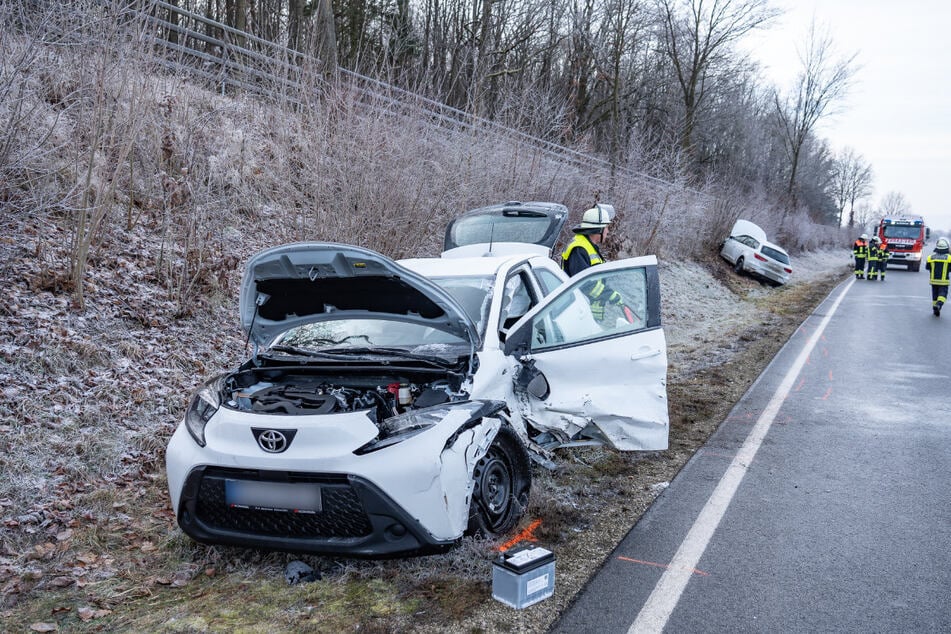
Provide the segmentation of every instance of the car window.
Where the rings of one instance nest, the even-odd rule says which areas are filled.
[[[565,291],[561,297],[535,315],[532,321],[531,351],[536,351],[625,334],[645,328],[647,324],[648,302],[647,277],[645,267],[606,272],[603,276],[581,280]],[[613,295],[616,301],[606,301]]]
[[[771,258],[784,264],[789,264],[789,259],[786,254],[771,247],[764,245],[762,249],[762,253],[767,256]]]
[[[494,242],[517,242],[536,243],[542,240],[549,233],[552,221],[545,214],[527,215],[481,215],[457,219],[452,228],[452,236],[454,244],[458,245],[477,244],[488,244]]]
[[[420,324],[389,319],[368,319],[339,319],[306,324],[292,328],[284,332],[272,343],[272,347],[283,346],[305,351],[344,350],[354,348],[390,347],[411,348],[439,343],[446,344],[465,344],[466,342],[451,334]]]
[[[477,326],[480,336],[484,336],[492,296],[493,280],[488,277],[435,277],[431,280],[446,290],[461,306],[468,316]]]
[[[552,271],[542,268],[533,268],[543,292],[546,296],[562,284],[562,280]]]
[[[537,302],[526,278],[527,272],[520,271],[507,278],[503,292],[500,322],[500,328],[507,328],[530,310]]]

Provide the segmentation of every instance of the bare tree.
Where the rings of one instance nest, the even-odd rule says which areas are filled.
[[[800,54],[802,68],[791,94],[783,99],[778,92],[774,94],[774,103],[789,162],[789,169],[786,190],[793,208],[796,203],[796,191],[797,179],[804,148],[819,121],[825,116],[835,113],[836,102],[849,90],[854,69],[854,62],[857,54],[845,57],[835,57],[831,36],[827,33],[819,33],[814,22],[810,28],[805,52]]]
[[[838,222],[836,226],[841,226],[845,207],[849,206],[848,227],[853,227],[855,223],[855,205],[858,200],[866,197],[872,193],[873,172],[871,167],[854,149],[846,147],[834,158],[830,187],[832,196],[836,204]]]
[[[637,101],[637,91],[630,85],[632,77],[636,76],[636,69],[632,68],[637,62],[637,47],[642,46],[641,41],[648,39],[642,36],[642,31],[646,31],[648,23],[643,6],[639,0],[609,0],[606,4],[598,40],[604,43],[596,62],[599,77],[603,79],[598,83],[603,85],[597,108],[604,113],[595,113],[599,119],[606,120],[607,149],[612,163],[617,163],[624,150],[623,146],[627,131],[624,121],[624,110]]]
[[[680,132],[681,146],[687,156],[693,154],[694,136],[698,115],[705,106],[714,86],[717,74],[731,67],[735,56],[732,47],[740,38],[757,28],[764,26],[780,13],[764,0],[657,0],[662,22],[663,50],[672,65],[682,100],[683,118]]]
[[[874,220],[878,214],[876,211],[868,201],[859,201],[853,211],[856,226],[863,232],[867,231],[871,225],[875,224]]]
[[[911,205],[902,193],[895,191],[890,191],[883,196],[879,206],[880,213],[883,215],[897,215],[911,213]]]

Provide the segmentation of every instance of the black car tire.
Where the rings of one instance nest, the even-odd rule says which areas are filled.
[[[736,273],[741,274],[743,273],[744,258],[741,255],[736,261],[733,268]]]
[[[527,508],[531,483],[531,462],[527,451],[515,431],[507,425],[503,425],[486,453],[478,462],[473,472],[474,487],[471,500],[467,533],[492,536],[506,534],[515,527]]]

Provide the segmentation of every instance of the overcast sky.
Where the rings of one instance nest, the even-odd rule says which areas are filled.
[[[839,58],[857,53],[854,83],[838,114],[823,121],[818,132],[837,151],[850,146],[872,166],[875,177],[871,202],[876,208],[883,195],[895,191],[902,193],[914,212],[925,217],[926,223],[944,235],[951,233],[951,54],[951,0],[772,0],[772,4],[787,12],[752,42],[753,55],[778,87],[787,90],[801,66],[797,51],[804,48],[811,22],[832,35]]]

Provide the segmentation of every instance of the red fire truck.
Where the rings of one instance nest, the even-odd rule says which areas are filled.
[[[920,270],[924,243],[930,236],[930,228],[926,227],[922,216],[907,214],[886,216],[882,218],[876,230],[878,237],[887,245],[890,255],[888,262],[892,264],[903,264],[907,266],[908,270],[916,272]]]

